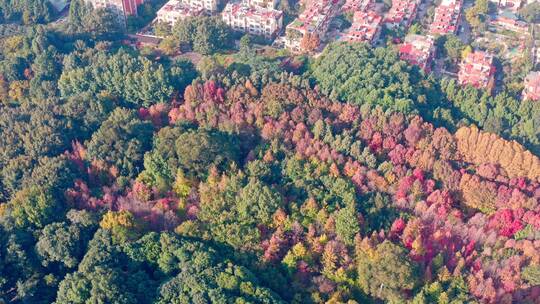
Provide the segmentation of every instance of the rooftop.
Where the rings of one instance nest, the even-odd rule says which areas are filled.
[[[347,41],[366,42],[373,42],[379,32],[383,17],[372,11],[356,11],[354,15],[353,23],[349,30],[348,30],[343,38]]]
[[[311,32],[317,30],[322,24],[326,22],[330,19],[334,9],[340,1],[338,0],[321,0],[319,1],[312,1],[310,5],[302,12],[298,18],[287,26],[287,28],[292,28],[304,32]]]
[[[461,62],[458,77],[460,84],[470,84],[477,88],[488,88],[492,85],[495,68],[493,65],[493,55],[482,51],[476,51],[468,54]]]
[[[458,25],[462,7],[462,0],[444,0],[435,10],[434,20],[430,26],[430,33],[435,34],[439,34],[443,35],[449,33],[456,33]]]
[[[400,46],[399,51],[401,59],[405,60],[412,64],[418,65],[423,69],[427,71],[429,70],[429,66],[434,52],[434,39],[428,36],[416,35],[408,35],[405,39],[404,43]]]
[[[230,14],[238,18],[248,17],[264,19],[276,19],[280,18],[283,14],[282,12],[274,9],[260,7],[258,6],[250,6],[245,3],[241,2],[229,2],[223,11],[223,14]]]
[[[351,12],[360,11],[364,11],[373,4],[374,0],[347,0],[343,6],[342,7],[342,11],[346,12],[353,11]]]
[[[385,16],[385,22],[392,24],[398,24],[407,21],[408,23],[412,22],[413,16],[415,16],[418,6],[420,2],[419,0],[392,0],[392,6]]]
[[[197,12],[201,11],[201,8],[196,8],[187,3],[182,2],[184,1],[178,0],[171,0],[165,4],[157,13],[158,16],[163,15],[187,15],[185,16],[191,15]]]

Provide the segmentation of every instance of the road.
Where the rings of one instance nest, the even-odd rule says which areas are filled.
[[[460,25],[458,35],[462,42],[466,44],[469,44],[471,40],[471,30],[470,26],[466,20],[465,16],[465,12],[468,8],[472,7],[474,3],[472,2],[465,2],[463,6],[461,17]]]

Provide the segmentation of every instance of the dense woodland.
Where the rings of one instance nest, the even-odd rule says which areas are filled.
[[[245,38],[236,53],[222,54],[223,48],[230,48],[231,33],[212,19],[188,20],[178,26],[171,43],[186,43],[206,55],[195,67],[189,60],[141,53],[121,43],[122,30],[106,11],[94,11],[79,1],[73,1],[67,23],[51,25],[46,9],[27,10],[41,1],[24,0],[0,3],[4,22],[0,35],[0,303],[472,303],[539,303],[540,291],[540,103],[521,101],[509,91],[493,97],[472,87],[460,88],[454,80],[435,80],[402,61],[391,47],[374,49],[362,44],[330,44],[320,58],[260,56]]]

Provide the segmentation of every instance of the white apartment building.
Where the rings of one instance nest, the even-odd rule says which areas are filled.
[[[169,24],[170,26],[174,26],[179,21],[189,17],[204,15],[212,15],[218,11],[221,0],[170,0],[158,11],[155,21]]]
[[[256,6],[264,8],[275,9],[277,9],[279,2],[279,0],[247,0],[246,2],[251,6]]]
[[[237,31],[243,32],[268,38],[275,36],[282,28],[283,24],[283,12],[269,8],[265,8],[253,5],[249,5],[249,3],[232,1],[233,2],[228,3],[222,13],[222,18],[225,23]]]
[[[185,3],[194,8],[201,8],[205,10],[207,14],[212,14],[217,12],[219,8],[219,6],[221,2],[220,0],[182,0],[183,3]]]
[[[162,23],[168,24],[173,28],[177,22],[186,18],[189,17],[202,15],[206,11],[199,7],[192,7],[184,1],[180,0],[171,0],[163,6],[157,13],[156,21]]]
[[[117,14],[120,18],[125,18],[126,16],[137,15],[137,7],[145,1],[143,0],[86,0],[86,2],[91,4],[94,9],[108,9]]]

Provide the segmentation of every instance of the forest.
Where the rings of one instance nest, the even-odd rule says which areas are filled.
[[[37,8],[45,2],[34,0],[0,2],[2,23],[0,27],[0,303],[415,303],[538,303],[540,297],[540,104],[504,91],[494,96],[471,87],[460,88],[455,80],[438,80],[405,63],[391,47],[372,48],[363,44],[332,43],[319,58],[271,56],[258,53],[248,38],[242,38],[239,50],[231,52],[231,34],[213,19],[187,20],[172,31],[173,43],[188,43],[205,55],[197,64],[180,57],[142,52],[124,44],[121,30],[107,11],[92,9],[80,1],[73,0],[66,23],[50,25],[55,12]]]

